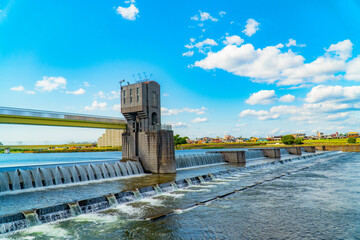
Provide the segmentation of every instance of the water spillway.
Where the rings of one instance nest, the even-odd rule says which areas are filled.
[[[205,165],[215,164],[224,163],[225,161],[224,156],[220,153],[214,153],[210,154],[201,154],[185,155],[181,155],[176,157],[176,168],[178,169],[194,167]]]
[[[23,212],[5,216],[0,216],[0,234],[22,229],[37,224],[46,223],[77,216],[81,214],[91,213],[105,210],[118,204],[122,204],[170,192],[189,187],[194,187],[214,181],[223,181],[224,178],[230,178],[242,173],[281,165],[293,165],[288,163],[302,162],[322,154],[315,154],[311,156],[306,156],[254,165],[249,167],[238,167],[206,174],[188,177],[183,179],[179,179],[175,181],[162,183],[155,185],[132,189],[127,189],[126,191],[82,200],[55,206],[45,207],[35,210]],[[242,183],[238,191],[246,189],[286,175],[286,174],[278,175],[278,176],[271,175],[261,181],[257,181],[254,183]],[[220,198],[228,196],[228,193],[220,195],[218,194],[206,199],[199,199],[200,202],[195,204],[202,204]],[[237,192],[232,190],[229,194]],[[285,173],[289,173],[289,168]],[[297,167],[301,170],[303,168]]]
[[[250,159],[261,158],[265,157],[264,152],[262,150],[256,149],[249,149],[249,150],[245,152],[245,156],[247,160]]]
[[[138,162],[129,161],[125,162],[115,161],[114,162],[98,163],[57,166],[47,166],[25,169],[18,169],[11,171],[0,172],[0,193],[25,189],[55,186],[61,185],[108,179],[126,176],[143,174],[144,172],[142,165]]]

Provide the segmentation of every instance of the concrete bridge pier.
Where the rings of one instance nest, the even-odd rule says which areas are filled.
[[[223,156],[226,162],[233,163],[246,163],[246,160],[245,151],[212,151],[207,153],[221,153]]]
[[[304,146],[303,148],[305,152],[309,152],[314,153],[316,152],[316,150],[315,146]]]
[[[281,158],[280,149],[278,148],[271,148],[267,149],[261,149],[263,152],[265,157],[274,158]]]
[[[286,147],[288,148],[284,148],[288,151],[288,153],[296,155],[301,155],[302,153],[301,147]]]

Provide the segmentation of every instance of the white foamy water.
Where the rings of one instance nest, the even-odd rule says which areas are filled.
[[[147,203],[154,206],[163,206],[163,200],[156,198],[151,197],[149,198],[144,198],[138,201],[138,202]]]
[[[47,236],[52,238],[50,239],[67,239],[69,234],[65,229],[61,228],[54,224],[42,224],[44,225],[35,226],[19,231],[23,234],[29,234],[27,235],[35,234],[41,234]],[[32,239],[36,239],[36,236],[35,238]],[[28,236],[31,237],[33,236]]]
[[[86,214],[80,215],[70,220],[72,220],[78,222],[100,222],[107,223],[114,222],[118,220],[118,217],[116,216],[101,214],[93,213],[89,213],[91,214]]]
[[[143,214],[143,210],[138,206],[134,207],[129,204],[131,204],[133,203],[129,203],[125,204],[121,204],[117,205],[114,209],[118,210],[119,211],[127,214],[128,215],[135,217],[139,217]]]

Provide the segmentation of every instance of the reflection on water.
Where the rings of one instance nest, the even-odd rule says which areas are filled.
[[[330,156],[310,158],[270,167],[260,168],[247,172],[242,172],[205,184],[188,188],[189,191],[176,191],[129,203],[118,205],[112,208],[95,214],[81,215],[75,218],[30,228],[5,236],[9,239],[16,239],[26,237],[36,239],[360,239],[360,194],[359,190],[360,182],[360,154],[354,153],[330,160]],[[151,185],[161,182],[174,181],[178,177],[174,175],[150,175],[139,178],[118,181],[112,185],[100,185],[108,190],[118,190],[115,185],[121,185],[121,189],[133,189],[142,184]],[[251,188],[211,202],[203,205],[190,207],[197,202],[230,192],[243,186],[249,186],[266,180],[270,181]],[[180,209],[166,217],[155,221],[141,220],[148,217],[175,210]],[[83,194],[86,188],[78,188],[78,193]],[[91,185],[89,189],[98,190],[95,185]],[[193,174],[199,175],[195,170],[191,170]],[[41,196],[47,198],[48,194]]]

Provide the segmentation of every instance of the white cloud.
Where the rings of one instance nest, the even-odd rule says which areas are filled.
[[[183,53],[182,56],[190,57],[193,56],[194,52],[195,51],[191,51],[190,49],[190,51]]]
[[[247,23],[244,30],[243,31],[246,35],[250,37],[251,36],[256,33],[259,29],[259,23],[253,19],[249,19],[248,18]]]
[[[168,93],[164,93],[163,96],[166,97],[170,96],[170,94]]]
[[[329,53],[333,53],[338,57],[343,60],[346,60],[352,56],[353,45],[351,41],[349,40],[346,40],[339,42],[336,44],[331,44],[329,48],[325,50]]]
[[[74,91],[66,91],[66,94],[81,95],[85,93],[86,91],[82,88],[79,89]]]
[[[241,45],[244,41],[245,40],[241,39],[242,38],[236,35],[232,35],[234,36],[226,36],[225,39],[227,39],[223,41],[223,44],[228,45],[234,44],[237,45]]]
[[[205,12],[199,11],[199,15],[194,15],[196,16],[191,17],[191,20],[200,21],[205,21],[210,20],[215,22],[218,21],[216,18],[212,17],[209,13]]]
[[[249,77],[253,82],[274,83],[280,86],[291,86],[302,85],[308,83],[319,83],[331,80],[338,80],[341,76],[338,74],[346,70],[346,62],[344,58],[349,55],[350,43],[345,40],[334,45],[325,51],[324,56],[320,56],[312,62],[308,63],[304,63],[305,59],[304,57],[293,52],[289,49],[286,51],[282,51],[283,45],[279,44],[275,46],[269,46],[262,49],[255,49],[252,44],[244,44],[240,46],[232,45],[228,45],[217,52],[210,51],[204,59],[195,62],[194,66],[202,68],[206,70],[215,69],[221,69],[242,77]],[[351,70],[356,72],[355,67]],[[355,65],[358,66],[357,62]]]
[[[280,130],[277,128],[269,132],[272,134],[274,134],[278,132]]]
[[[88,83],[90,82],[85,82],[83,83],[85,87],[87,87],[92,86]]]
[[[296,43],[296,40],[292,39],[289,39],[289,41],[290,42],[286,43],[286,47],[294,46],[298,45]]]
[[[304,47],[307,45],[303,44],[297,44],[296,40],[290,38],[288,42],[288,43],[285,44],[287,48],[288,47],[294,46],[299,47]]]
[[[206,122],[209,120],[205,117],[203,118],[196,118],[193,120],[191,121],[194,123],[199,123]]]
[[[226,12],[224,11],[220,11],[219,14],[222,18],[224,15],[226,15]]]
[[[346,65],[346,70],[345,79],[349,80],[360,81],[360,56],[357,57],[348,62],[347,67]]]
[[[259,104],[263,105],[272,104],[277,98],[274,90],[261,90],[261,91],[251,94],[251,95],[246,101],[247,104],[254,105]]]
[[[86,106],[84,109],[87,111],[102,110],[106,110],[107,103],[105,102],[97,102],[96,100],[94,101],[93,102],[91,106]]]
[[[190,113],[194,113],[200,115],[205,113],[205,110],[207,110],[207,108],[203,107],[196,109],[187,108],[177,109],[170,109],[163,107],[161,109],[161,114],[167,116],[173,115],[177,115],[177,114],[185,112]]]
[[[360,104],[356,103],[360,100],[360,86],[345,87],[339,86],[325,86],[321,85],[315,87],[307,94],[306,103],[300,106],[294,105],[284,105],[274,106],[267,110],[259,110],[249,109],[242,111],[239,115],[240,118],[256,118],[260,120],[272,120],[286,117],[291,121],[300,122],[304,122],[311,124],[319,123],[320,120],[325,123],[324,121],[344,120],[350,118],[351,112],[360,110]]]
[[[308,93],[306,98],[305,101],[311,103],[315,103],[333,100],[351,101],[356,100],[360,100],[360,86],[356,86],[344,87],[336,85],[337,86],[329,86],[320,85],[313,87],[309,93]]]
[[[117,14],[121,15],[124,19],[130,20],[133,21],[137,19],[135,18],[139,16],[139,11],[137,7],[133,4],[130,5],[130,6],[126,8],[127,7],[121,7],[119,6],[116,10]]]
[[[185,128],[191,126],[183,122],[177,122],[175,123],[167,123],[167,125],[170,125],[174,128]]]
[[[256,110],[247,109],[247,110],[242,111],[239,115],[239,117],[243,118],[246,117],[256,117],[260,120],[274,120],[279,118],[280,116],[280,114],[278,113],[271,113],[267,111],[263,110],[256,111]]]
[[[120,112],[121,110],[121,105],[119,104],[115,104],[114,106],[113,104],[112,110],[117,111],[115,112]]]
[[[26,93],[32,95],[36,94],[35,91],[31,90],[29,90],[25,91],[25,89],[22,85],[18,85],[20,86],[17,86],[10,88],[10,90],[15,91],[25,92]]]
[[[120,98],[120,90],[116,91],[112,91],[107,95],[107,99],[111,100]]]
[[[202,48],[204,46],[216,46],[218,45],[215,40],[207,38],[208,39],[206,39],[203,41],[199,42],[194,45],[197,48]]]
[[[282,102],[291,102],[295,101],[295,96],[291,95],[292,94],[288,94],[286,95],[285,95],[281,97],[280,97],[279,101]]]
[[[106,93],[103,91],[99,91],[98,93],[94,94],[94,98],[99,98],[106,99],[110,100],[117,99],[120,97],[120,90],[116,91],[111,91],[110,93]]]
[[[67,82],[65,78],[61,77],[50,77],[44,76],[42,80],[37,81],[35,85],[36,89],[40,91],[45,92],[45,91],[50,92],[54,90],[56,90],[60,88],[65,89],[66,87]]]
[[[21,85],[18,86],[10,88],[10,90],[15,91],[23,91],[26,89]]]

